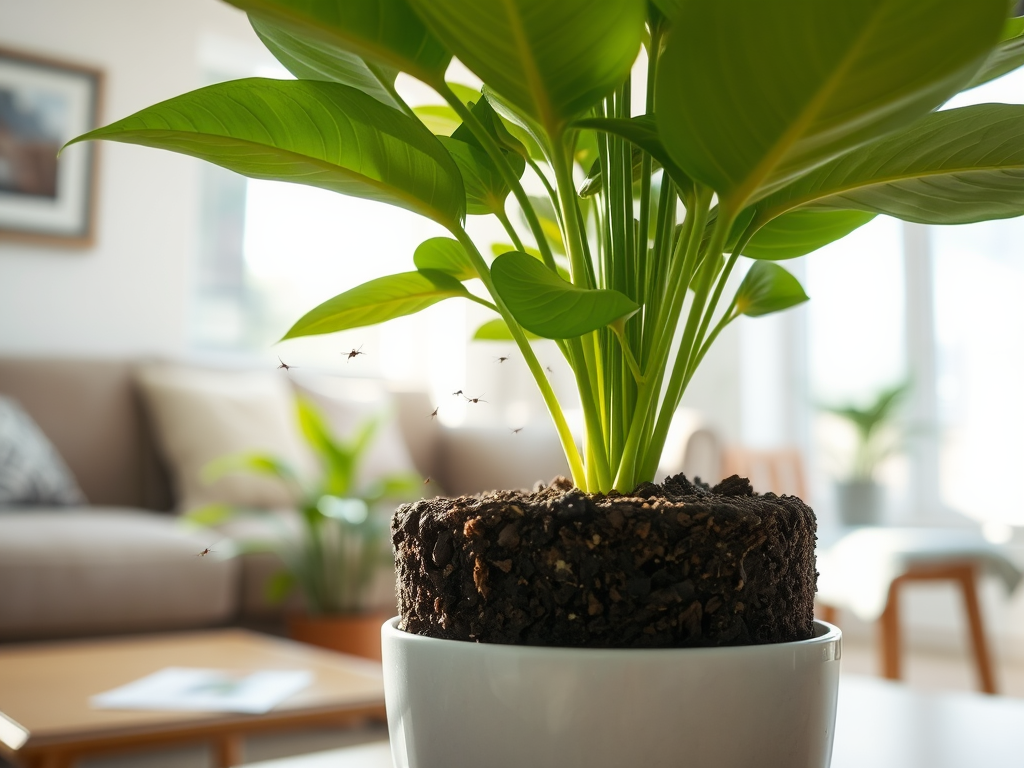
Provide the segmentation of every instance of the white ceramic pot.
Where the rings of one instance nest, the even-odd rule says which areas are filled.
[[[586,649],[480,644],[429,638],[400,631],[397,617],[382,625],[384,677],[389,730],[395,768],[760,768],[828,768],[831,758],[841,655],[841,631],[831,625],[815,621],[815,637],[800,642],[719,648],[673,649]]]

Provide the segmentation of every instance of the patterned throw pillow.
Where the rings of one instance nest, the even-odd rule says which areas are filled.
[[[0,507],[14,506],[71,505],[87,503],[72,474],[54,447],[34,422],[15,400],[0,396]]]

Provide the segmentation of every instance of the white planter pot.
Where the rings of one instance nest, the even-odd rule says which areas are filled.
[[[828,768],[831,758],[841,654],[841,631],[831,625],[815,621],[815,638],[799,642],[719,648],[671,649],[580,649],[469,643],[429,638],[400,631],[397,617],[382,626],[382,645],[388,722],[395,768],[706,768]]]

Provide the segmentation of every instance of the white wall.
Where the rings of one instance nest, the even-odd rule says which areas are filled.
[[[107,142],[99,146],[99,190],[95,247],[83,251],[0,241],[0,354],[48,355],[55,354],[128,356],[137,354],[180,355],[185,352],[186,322],[197,215],[197,161],[163,151]],[[216,0],[175,0],[174,4],[147,0],[0,0],[0,46],[97,67],[106,71],[106,94],[99,119],[106,123],[200,85],[200,48],[212,38],[258,47],[244,14]]]

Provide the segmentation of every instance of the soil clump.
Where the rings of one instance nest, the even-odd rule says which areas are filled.
[[[758,644],[806,639],[812,635],[816,577],[814,552],[816,523],[812,510],[796,497],[754,493],[748,480],[733,475],[712,488],[679,474],[660,485],[643,484],[630,494],[588,495],[562,477],[532,492],[506,491],[474,496],[422,500],[399,508],[392,523],[399,587],[400,627],[405,631],[439,638],[492,643],[584,647],[678,647]]]

